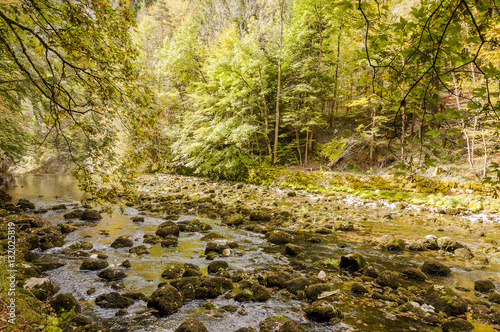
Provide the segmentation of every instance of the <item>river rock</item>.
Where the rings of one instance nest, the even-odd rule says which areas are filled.
[[[181,295],[178,290],[174,287],[170,285],[164,285],[153,292],[147,304],[148,307],[157,310],[160,315],[168,315],[173,313],[180,309],[183,305],[183,301]]]
[[[327,322],[334,318],[342,318],[341,312],[329,302],[323,300],[319,300],[314,302],[306,308],[305,312],[308,318],[314,321],[319,322]]]
[[[184,231],[187,232],[207,232],[213,229],[212,226],[206,223],[200,221],[196,219],[192,219],[186,227]]]
[[[471,323],[464,319],[458,318],[453,318],[441,324],[442,330],[444,332],[466,332],[473,331],[474,327]]]
[[[286,272],[282,271],[279,272],[271,273],[267,275],[266,282],[268,287],[277,287],[281,289],[285,287],[285,283],[291,279],[290,274]]]
[[[301,246],[290,243],[287,243],[285,247],[285,254],[289,256],[296,256],[303,252],[304,250],[305,249]]]
[[[141,245],[139,246],[133,247],[129,249],[129,253],[140,255],[143,255],[150,254],[149,250],[148,252],[148,247],[145,245]]]
[[[455,256],[466,260],[470,260],[475,257],[474,256],[472,252],[467,248],[463,247],[464,248],[459,248],[454,251]]]
[[[180,267],[182,266],[171,264],[173,265],[169,265],[163,272],[161,276],[166,279],[173,279],[181,277],[184,272],[184,268]]]
[[[490,293],[488,299],[489,301],[498,304],[500,304],[500,293],[494,291]]]
[[[183,278],[197,276],[202,276],[202,274],[199,268],[185,267],[182,276]]]
[[[143,216],[136,216],[132,218],[131,221],[135,223],[142,222],[146,221],[145,220]]]
[[[386,271],[386,268],[382,265],[377,263],[373,263],[363,268],[363,274],[369,277],[374,278],[376,279],[379,275],[381,273],[384,271]]]
[[[404,251],[406,245],[405,241],[399,238],[390,236],[384,236],[380,241],[380,247],[389,251]]]
[[[189,318],[180,325],[175,331],[176,332],[208,332],[207,328],[204,325],[201,321],[195,318]]]
[[[202,279],[202,283],[200,287],[195,288],[195,295],[197,299],[211,299],[216,298],[224,293],[233,289],[233,285],[231,280],[225,278],[219,277],[204,277]]]
[[[179,236],[179,226],[175,223],[171,221],[166,221],[159,225],[158,230],[157,228],[156,235],[157,235],[161,237],[165,237],[168,235],[173,235],[177,237]]]
[[[67,234],[77,230],[78,228],[76,226],[69,224],[60,224],[59,227],[62,234]]]
[[[407,267],[409,268],[404,269],[402,273],[402,274],[405,278],[409,280],[424,281],[428,278],[427,277],[421,270],[411,267]]]
[[[353,283],[351,286],[351,291],[352,293],[357,295],[361,295],[365,294],[369,292],[367,288],[366,288],[362,285],[358,283]]]
[[[361,269],[366,266],[366,262],[364,258],[361,254],[357,253],[352,253],[341,257],[339,265],[340,268],[345,269],[352,271],[357,271]]]
[[[489,280],[476,280],[474,284],[474,290],[479,292],[482,293],[489,293],[494,291],[495,290],[495,286],[493,282]]]
[[[81,215],[80,218],[80,220],[91,221],[101,220],[102,218],[101,214],[98,211],[90,209],[85,209]]]
[[[229,265],[227,262],[223,261],[212,261],[208,266],[208,273],[212,273],[213,274],[218,272],[219,270],[224,269],[224,270],[228,269]]]
[[[437,239],[437,243],[440,249],[449,252],[453,252],[458,249],[464,247],[464,246],[454,239],[453,239],[449,237],[442,237]]]
[[[27,210],[32,210],[36,208],[34,204],[28,200],[26,199],[20,199],[16,205],[19,208],[24,211]]]
[[[166,235],[161,242],[161,246],[164,247],[174,247],[178,245],[178,238],[174,235]]]
[[[261,285],[257,283],[255,283],[251,286],[252,296],[253,300],[256,301],[261,302],[265,302],[271,298],[271,293],[268,289]]]
[[[64,218],[67,219],[80,219],[84,212],[85,211],[81,210],[76,209],[78,210],[73,210],[63,215]]]
[[[399,273],[391,271],[384,271],[379,274],[379,275],[376,279],[376,283],[383,287],[387,287],[386,286],[390,287],[394,289],[398,288],[400,284],[400,277]]]
[[[272,216],[272,215],[270,212],[262,210],[254,210],[250,212],[250,220],[255,221],[260,221],[267,222],[271,220]]]
[[[12,201],[12,197],[4,191],[2,190],[0,190],[0,202],[10,202]],[[0,176],[0,182],[3,182],[3,180]]]
[[[64,293],[66,294],[60,294],[54,297],[50,302],[50,304],[52,308],[55,312],[59,314],[64,312],[68,312],[75,308],[75,312],[79,312],[80,311],[80,307],[78,303],[74,297],[73,294],[69,293]]]
[[[209,242],[208,244],[207,242],[206,248],[204,252],[205,255],[207,255],[212,252],[214,252],[218,254],[222,254],[223,253],[225,249],[231,249],[225,244],[221,244],[214,242]]]
[[[318,300],[321,295],[326,292],[328,292],[332,290],[332,285],[324,283],[316,283],[318,284],[313,284],[306,287],[305,289],[305,293],[306,297],[309,301],[313,301]]]
[[[39,278],[34,277],[26,280],[23,287],[31,292],[35,297],[41,301],[46,301],[50,297],[57,293],[60,288],[54,285],[47,277]]]
[[[266,239],[271,243],[279,245],[282,244],[286,244],[294,241],[294,236],[284,231],[278,230],[274,230],[276,231],[269,232],[265,234]]]
[[[124,236],[119,236],[118,238],[114,240],[114,241],[111,245],[112,248],[116,248],[131,247],[133,246],[133,241],[130,239]]]
[[[200,239],[203,241],[211,241],[225,239],[225,237],[215,232],[209,232],[209,233],[205,235]]]
[[[243,224],[244,222],[244,218],[241,214],[237,214],[237,215],[232,216],[226,221],[223,223],[229,226],[238,226]]]
[[[104,260],[96,259],[85,259],[82,263],[80,267],[80,270],[90,270],[94,271],[97,270],[101,270],[107,267],[108,267],[108,262]]]
[[[432,305],[438,313],[439,310],[444,312],[450,316],[456,316],[461,315],[466,313],[468,309],[468,305],[467,301],[462,298],[451,289],[452,288],[442,286],[434,285],[429,288],[424,295],[424,299],[426,303]]]
[[[40,241],[40,249],[45,250],[56,247],[61,247],[65,244],[64,238],[62,235],[56,234],[49,234],[39,239],[41,240]]]
[[[300,324],[295,321],[283,316],[272,316],[267,318],[263,321],[259,323],[259,331],[262,332],[305,332],[305,330]]]
[[[304,291],[306,287],[310,285],[311,283],[310,279],[305,277],[298,277],[285,282],[284,287],[291,293],[296,295],[298,291]]]
[[[99,273],[98,276],[103,279],[110,281],[114,281],[123,279],[127,277],[128,276],[126,272],[121,270],[111,268],[107,268]]]
[[[420,267],[423,272],[432,275],[442,276],[446,276],[450,275],[451,272],[449,267],[438,261],[434,260],[428,260]]]
[[[233,331],[234,332],[256,332],[258,331],[251,327],[244,327]]]
[[[134,302],[133,300],[127,297],[123,296],[117,292],[110,292],[112,293],[102,294],[96,297],[95,304],[103,308],[126,308],[132,305]]]

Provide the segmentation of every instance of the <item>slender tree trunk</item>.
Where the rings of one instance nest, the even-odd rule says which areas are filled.
[[[405,162],[404,155],[405,134],[405,110],[406,106],[403,106],[402,109],[402,114],[401,116],[402,120],[402,124],[401,143],[401,160],[403,163]]]
[[[284,2],[283,0],[279,0],[280,30],[280,39],[278,61],[278,76],[277,85],[276,108],[276,116],[275,125],[274,142],[273,163],[277,163],[277,158],[278,138],[279,134],[280,114],[280,104],[281,82],[281,66],[283,42],[283,10]]]
[[[308,145],[309,137],[309,131],[306,131],[306,137],[305,152],[304,165],[307,165],[308,163],[308,149],[309,143]]]
[[[297,149],[299,157],[299,166],[303,165],[302,164],[302,159],[300,147],[300,137],[298,128],[296,126],[295,130],[296,136]]]
[[[374,130],[375,124],[376,108],[377,107],[373,106],[372,113],[372,119],[371,132],[370,151],[370,159],[369,161],[371,166],[373,166],[373,161],[374,143]]]
[[[483,143],[484,149],[484,156],[483,173],[483,177],[485,177],[487,173],[487,147],[485,137],[485,133],[483,124],[481,122],[482,136]]]
[[[333,104],[332,110],[330,114],[329,121],[329,127],[333,127],[334,114],[338,106],[338,81],[339,73],[340,51],[340,47],[342,31],[342,24],[341,22],[337,43],[337,55],[335,71],[335,83],[334,87]]]

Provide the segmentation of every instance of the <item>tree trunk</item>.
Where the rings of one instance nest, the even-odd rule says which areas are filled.
[[[342,30],[342,25],[340,25],[340,29],[337,42],[337,55],[335,73],[335,83],[334,88],[333,105],[331,113],[330,111],[329,122],[329,126],[333,128],[333,123],[334,115],[338,106],[338,83],[340,55],[340,46]]]
[[[280,112],[280,103],[281,81],[281,62],[283,43],[283,8],[284,4],[283,0],[280,0],[279,4],[280,26],[280,39],[278,61],[278,76],[277,85],[276,108],[276,116],[275,125],[274,142],[273,163],[277,163],[277,158],[278,138],[279,134]]]

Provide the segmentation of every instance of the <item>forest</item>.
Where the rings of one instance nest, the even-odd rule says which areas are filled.
[[[270,332],[333,331],[400,332],[500,331],[500,136],[500,0],[0,0],[0,323],[0,331],[81,331]]]

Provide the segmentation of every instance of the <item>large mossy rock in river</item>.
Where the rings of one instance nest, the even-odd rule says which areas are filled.
[[[93,271],[105,269],[107,266],[108,268],[108,263],[106,260],[98,259],[85,259],[82,263],[80,267],[80,270],[91,270]]]
[[[56,313],[59,313],[68,312],[75,308],[75,312],[79,312],[80,311],[80,307],[78,303],[74,297],[71,293],[66,293],[64,294],[60,294],[54,297],[50,302],[50,304],[53,309]]]
[[[157,310],[160,315],[168,315],[173,313],[177,311],[182,307],[183,303],[182,297],[178,290],[174,287],[167,284],[154,291],[149,300],[147,304],[148,307]]]
[[[451,272],[449,267],[438,261],[434,260],[428,260],[420,267],[423,272],[427,274],[441,276],[449,276]]]
[[[466,313],[468,309],[468,305],[467,301],[454,292],[451,288],[442,286],[434,285],[429,288],[424,295],[424,299],[426,303],[431,305],[435,308],[436,312],[442,311],[443,312],[450,316],[456,316],[461,315]]]
[[[352,253],[347,255],[341,256],[339,267],[342,269],[346,269],[350,271],[357,271],[363,268],[367,265],[366,261],[362,255],[358,253]]]
[[[99,273],[98,275],[99,277],[108,281],[114,281],[123,279],[127,277],[127,273],[121,270],[109,268],[107,268]]]
[[[180,232],[179,227],[177,224],[171,221],[166,221],[159,225],[157,230],[156,231],[156,235],[160,236],[161,237],[165,237],[168,235],[173,235],[177,237],[178,237]]]
[[[474,330],[474,326],[471,323],[464,319],[458,318],[453,318],[448,321],[444,322],[441,324],[443,332],[469,332]]]
[[[294,238],[294,236],[284,231],[278,230],[274,230],[276,231],[269,232],[265,234],[265,236],[268,242],[279,245],[281,244],[285,244],[293,242]]]
[[[131,306],[134,302],[133,300],[127,297],[123,296],[117,292],[110,292],[112,293],[102,294],[96,297],[95,304],[103,308],[125,308]]]
[[[180,325],[175,331],[176,332],[208,332],[207,328],[204,326],[203,322],[195,318],[189,318]]]
[[[101,220],[102,218],[101,214],[97,211],[89,209],[85,209],[81,215],[80,216],[80,220],[91,221]]]
[[[128,238],[123,236],[119,236],[119,237],[115,239],[111,245],[112,248],[116,248],[131,247],[133,246],[133,242],[132,240]]]
[[[267,318],[263,321],[259,323],[259,332],[274,332],[276,331],[281,332],[304,332],[306,331],[300,324],[295,321],[283,316],[272,316]],[[251,331],[253,330],[248,330]]]
[[[321,300],[314,302],[306,308],[306,314],[308,318],[314,321],[319,322],[327,322],[335,318],[342,318],[341,312],[329,302]]]

